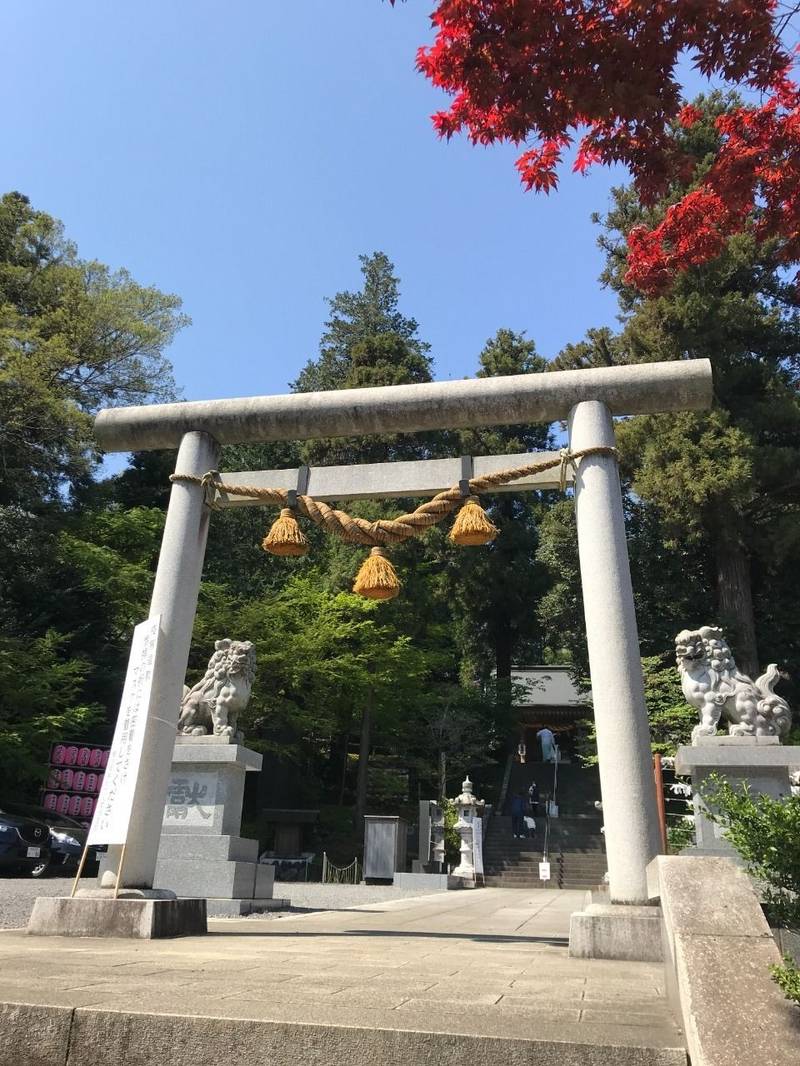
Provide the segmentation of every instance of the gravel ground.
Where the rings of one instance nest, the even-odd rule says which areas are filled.
[[[0,929],[19,928],[26,926],[36,896],[49,896],[70,895],[73,878],[50,878],[38,879],[27,877],[0,877]]]
[[[339,885],[311,883],[290,883],[276,882],[274,892],[275,898],[290,898],[292,911],[337,910],[356,908],[365,904],[421,895],[421,891],[396,888],[391,885]],[[47,878],[43,879],[0,877],[0,929],[21,928],[26,925],[36,896],[49,896],[70,895],[73,878]],[[283,911],[251,916],[260,919],[279,917]],[[84,879],[84,884],[91,884],[93,879]]]

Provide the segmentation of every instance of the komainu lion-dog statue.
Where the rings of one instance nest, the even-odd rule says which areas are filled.
[[[233,738],[237,736],[238,717],[248,704],[255,673],[255,650],[252,642],[223,639],[215,642],[215,651],[210,660],[204,678],[190,689],[185,687],[178,727],[179,734],[198,736],[209,735]]]
[[[704,626],[695,631],[684,630],[675,637],[677,663],[681,678],[682,691],[688,702],[700,711],[701,720],[692,733],[692,743],[696,744],[699,737],[715,735],[721,717],[728,722],[730,736],[785,736],[791,727],[791,713],[787,702],[772,691],[780,673],[774,663],[755,682],[739,671],[721,629],[711,626]]]

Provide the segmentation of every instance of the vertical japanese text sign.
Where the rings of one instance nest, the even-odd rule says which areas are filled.
[[[157,615],[135,627],[120,709],[102,787],[87,840],[87,844],[124,844],[127,838],[151,698],[153,675],[159,637],[161,616]]]

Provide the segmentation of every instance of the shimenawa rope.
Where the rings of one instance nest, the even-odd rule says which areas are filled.
[[[351,544],[379,546],[403,542],[422,533],[465,503],[460,486],[456,484],[417,506],[414,511],[394,518],[372,521],[332,508],[308,495],[297,495],[297,510],[326,531]],[[560,487],[564,491],[568,467],[576,460],[594,455],[617,456],[616,447],[596,446],[572,452],[565,448],[561,450],[558,457],[469,479],[469,488],[472,495],[489,492],[492,488],[556,467],[560,467]],[[209,471],[201,477],[187,474],[171,474],[171,482],[185,482],[202,485],[206,493],[206,502],[213,507],[216,492],[255,499],[286,508],[289,490],[278,488],[260,488],[253,486],[229,484],[218,480],[219,471]]]

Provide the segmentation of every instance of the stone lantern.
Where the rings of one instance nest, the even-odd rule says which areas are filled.
[[[462,793],[454,800],[457,810],[457,819],[455,827],[461,839],[460,848],[461,859],[457,868],[452,871],[452,876],[464,879],[466,887],[475,887],[475,871],[473,847],[474,841],[474,820],[479,817],[478,807],[483,808],[483,801],[478,801],[473,794],[473,784],[467,776],[462,785]]]

